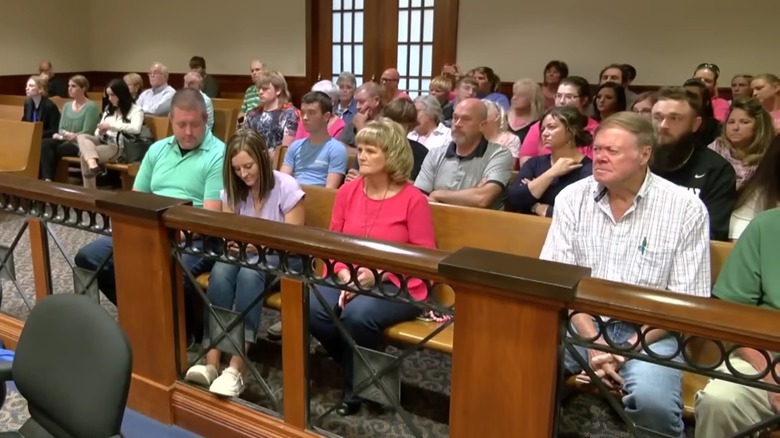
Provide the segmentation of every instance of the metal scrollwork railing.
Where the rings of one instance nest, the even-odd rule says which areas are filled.
[[[592,370],[587,355],[583,356],[578,349],[591,349],[619,356],[628,360],[638,360],[762,390],[774,392],[780,392],[780,355],[719,340],[687,335],[671,331],[665,333],[664,340],[673,339],[674,347],[670,349],[666,346],[659,349],[657,339],[650,340],[649,333],[660,329],[574,311],[565,319],[564,335],[562,340],[563,350],[587,376],[589,384],[593,385],[624,422],[632,436],[668,436],[635,424],[625,412],[621,403],[617,398],[622,393],[612,384],[608,384]],[[743,348],[749,348],[762,357],[766,365],[751,375],[740,371],[731,363],[737,351]],[[780,424],[780,415],[776,415],[737,433],[733,438],[750,437],[759,432]],[[588,315],[594,322],[595,334],[589,337],[580,335],[571,320],[578,315]],[[617,335],[610,328],[620,326]]]

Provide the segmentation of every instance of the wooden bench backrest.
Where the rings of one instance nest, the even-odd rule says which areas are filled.
[[[23,106],[27,96],[19,95],[0,95],[0,105],[8,105]]]
[[[241,99],[217,98],[211,98],[214,110],[221,109],[225,109],[230,110],[235,109],[237,114],[241,107],[243,102],[243,98]]]
[[[55,96],[50,98],[51,101],[56,104],[59,110],[62,111],[62,109],[66,102],[67,102],[73,99],[66,99],[59,96]]]
[[[103,103],[102,102],[104,95],[104,91],[90,91],[86,93],[88,98],[94,101]]]
[[[214,119],[213,134],[224,142],[226,142],[229,138],[236,130],[238,109],[223,109],[214,107]]]
[[[240,100],[243,104],[243,101],[245,94],[244,92],[221,92],[220,95],[221,97],[218,99],[235,100]],[[240,105],[239,108],[240,110]]]
[[[23,117],[24,111],[23,106],[18,105],[14,105],[0,104],[0,120],[21,121]]]
[[[34,178],[38,177],[40,162],[41,145],[43,132],[42,122],[33,123],[7,120],[0,120],[0,172],[7,173]]]
[[[156,140],[160,140],[168,137],[172,134],[172,130],[169,118],[165,117],[149,116],[145,116],[145,121],[146,125],[150,128],[152,134]]]
[[[276,155],[275,157],[274,168],[279,171],[284,163],[284,159],[286,155],[287,149],[288,151],[288,146],[281,146],[276,149]]]

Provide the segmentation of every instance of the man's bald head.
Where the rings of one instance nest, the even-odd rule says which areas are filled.
[[[380,83],[395,93],[398,89],[400,77],[398,70],[394,68],[389,68],[382,73]]]
[[[482,131],[487,118],[487,108],[479,99],[473,98],[463,100],[456,105],[454,109],[452,123],[452,137],[457,146],[468,148],[475,147],[482,138]]]
[[[157,88],[166,85],[168,80],[168,70],[166,66],[158,62],[154,62],[151,66],[149,70],[149,78],[152,88]]]
[[[39,73],[41,74],[45,74],[49,77],[51,77],[53,72],[53,68],[51,62],[47,60],[43,61],[41,61],[39,65]]]

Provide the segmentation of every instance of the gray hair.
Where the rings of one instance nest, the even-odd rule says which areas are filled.
[[[657,144],[657,134],[651,122],[647,118],[635,113],[626,111],[613,114],[601,122],[595,132],[594,137],[601,131],[612,128],[618,128],[633,134],[635,137],[638,149],[649,145],[653,150]]]
[[[353,87],[357,87],[357,81],[355,75],[352,73],[347,71],[343,71],[345,72],[340,73],[337,79],[336,83],[337,85],[344,81],[350,82],[353,86]]]
[[[195,71],[190,71],[184,75],[184,80],[185,84],[188,80],[196,80],[200,89],[202,89],[203,83],[203,78],[201,74]]]
[[[167,66],[159,62],[154,62],[151,67],[153,68],[155,67],[159,67],[159,68],[163,74],[166,80],[169,78],[169,72]]]
[[[329,96],[331,100],[334,104],[338,102],[339,98],[339,90],[337,86],[331,81],[327,80],[322,80],[312,85],[311,91],[316,92],[320,92],[324,93]]]
[[[439,102],[434,96],[430,95],[425,95],[417,97],[414,101],[414,103],[422,103],[422,108],[421,112],[425,113],[434,120],[437,124],[441,123],[444,119],[443,111]]]

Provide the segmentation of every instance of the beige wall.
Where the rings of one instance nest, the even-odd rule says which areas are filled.
[[[195,2],[188,0],[135,0],[131,1],[91,0],[91,69],[105,71],[146,71],[153,61],[163,62],[173,72],[187,72],[189,58],[194,55],[203,56],[207,61],[208,71],[215,74],[249,74],[249,62],[256,57],[288,76],[305,76],[305,0],[226,0]]]
[[[88,28],[66,24],[80,21],[89,23],[89,0],[0,0],[0,75],[16,75],[37,73],[38,65],[41,60],[50,59],[56,71],[69,72],[88,70],[90,63],[89,38]]]
[[[541,82],[543,66],[551,59],[561,59],[568,63],[571,73],[595,82],[601,67],[613,62],[630,63],[638,69],[636,84],[660,85],[681,83],[700,62],[717,63],[721,69],[721,86],[727,86],[735,73],[780,73],[780,58],[777,54],[775,41],[770,37],[777,22],[777,0],[753,0],[741,8],[735,2],[695,0],[666,0],[644,1],[602,0],[587,2],[580,0],[559,0],[555,2],[507,0],[460,0],[457,61],[464,70],[483,64],[493,67],[505,82],[529,76]]]

